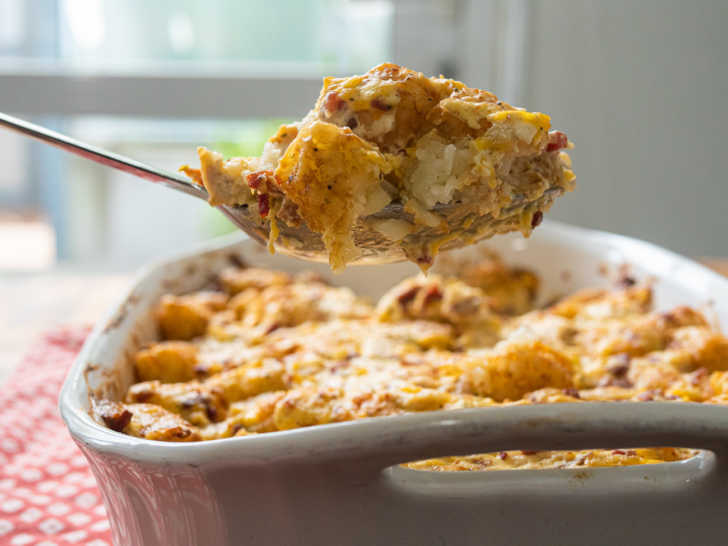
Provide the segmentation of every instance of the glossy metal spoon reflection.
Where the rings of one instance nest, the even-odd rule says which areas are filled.
[[[206,189],[183,176],[152,167],[131,159],[76,140],[61,134],[0,112],[0,125],[87,159],[128,173],[143,179],[206,201],[209,197]],[[407,258],[398,243],[389,240],[372,227],[372,223],[366,218],[355,227],[354,240],[363,253],[354,263],[386,263],[406,260]],[[275,245],[277,250],[306,260],[324,262],[328,261],[328,255],[320,236],[303,225],[289,226],[279,220],[280,234]],[[516,197],[500,218],[496,219],[485,216],[477,218],[462,235],[443,245],[443,249],[459,247],[496,233],[511,230],[525,204],[525,199]],[[270,227],[268,222],[260,223],[246,207],[224,205],[216,207],[239,228],[260,243],[267,244]],[[377,220],[392,219],[412,219],[399,202],[393,202],[369,218]],[[564,191],[560,188],[551,188],[544,193],[534,202],[540,209],[549,204]],[[434,211],[447,218],[456,211],[457,203],[437,206]],[[424,238],[429,234],[425,231],[417,236]]]

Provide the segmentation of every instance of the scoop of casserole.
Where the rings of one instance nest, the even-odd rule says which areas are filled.
[[[359,258],[366,247],[398,247],[404,256],[426,268],[442,245],[467,244],[497,233],[519,230],[526,235],[538,224],[556,196],[573,189],[574,177],[565,149],[571,146],[565,134],[551,130],[550,117],[513,107],[492,94],[443,77],[433,78],[387,62],[360,76],[341,78],[327,77],[315,106],[302,121],[283,126],[267,141],[260,157],[224,159],[220,154],[200,147],[200,169],[182,168],[207,188],[211,204],[246,206],[256,221],[269,224],[271,248],[278,235],[280,222],[290,226],[303,224],[320,235],[334,270]],[[376,215],[393,202],[403,209],[398,217]],[[371,235],[356,239],[355,230],[365,228]]]

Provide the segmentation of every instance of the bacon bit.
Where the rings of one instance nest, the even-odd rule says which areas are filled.
[[[132,413],[127,409],[121,406],[121,404],[107,402],[105,401],[98,404],[95,408],[97,413],[108,427],[114,431],[121,432],[128,424],[132,417]]]
[[[397,297],[397,301],[403,306],[407,305],[410,302],[414,300],[419,290],[419,287],[411,287]]]
[[[267,328],[266,329],[264,333],[266,335],[271,333],[280,328],[280,324],[274,322]]]
[[[539,210],[534,213],[532,217],[531,223],[531,227],[534,228],[541,224],[541,223],[543,219],[543,212]]]
[[[108,427],[115,431],[120,432],[128,425],[132,417],[132,413],[129,410],[125,409],[121,413],[114,415],[111,419],[107,416],[104,417],[104,421]]]
[[[431,302],[438,300],[442,298],[442,293],[438,287],[433,285],[433,286],[428,287],[427,291],[423,299],[423,304],[426,305]]]
[[[211,422],[217,422],[219,416],[216,408],[210,403],[209,399],[206,399],[204,402],[205,411],[208,418]]]
[[[550,133],[549,134],[549,139],[548,143],[546,147],[546,151],[549,152],[557,151],[564,148],[568,145],[568,138],[563,132],[559,131],[555,131]]]
[[[246,176],[246,180],[248,185],[251,189],[257,190],[267,181],[269,177],[273,177],[273,172],[269,170],[262,170],[250,173]]]
[[[371,105],[375,108],[383,111],[387,111],[391,110],[392,106],[387,104],[383,102],[378,98],[376,98],[372,100]]]
[[[626,452],[623,450],[619,449],[615,449],[611,452],[614,454],[621,455],[626,455]]]
[[[509,456],[507,452],[503,451],[501,451],[498,455],[498,457],[502,460],[506,460],[508,457]]]
[[[340,98],[338,94],[334,92],[329,92],[326,96],[324,100],[324,107],[329,113],[333,113],[338,111],[342,109],[346,104],[344,100]]]
[[[270,211],[269,198],[268,194],[258,194],[258,207],[260,216],[263,218],[267,217],[267,216]]]
[[[243,260],[239,254],[232,252],[227,256],[227,260],[234,266],[241,269],[248,267],[248,264]]]
[[[353,117],[348,120],[346,125],[351,129],[353,130],[357,128],[358,126],[358,122],[356,118],[354,117]]]
[[[140,390],[134,393],[134,401],[136,402],[143,403],[147,401],[153,397],[155,393],[151,390],[148,389],[144,390]]]
[[[539,450],[521,450],[521,453],[524,455],[533,455],[539,452],[537,451]]]
[[[629,370],[629,363],[625,364],[620,363],[609,367],[609,373],[616,377],[624,377]]]
[[[617,284],[618,287],[627,288],[631,287],[637,284],[637,282],[632,276],[628,275],[623,276],[618,279]]]
[[[204,377],[208,374],[209,369],[207,364],[198,364],[194,366],[193,371],[195,375],[199,378]]]
[[[614,362],[610,364],[607,368],[608,372],[615,377],[624,377],[629,370],[630,364],[630,358],[628,354],[624,353],[620,353],[614,357]]]
[[[179,427],[173,427],[175,428],[171,431],[171,435],[179,439],[183,439],[188,437],[190,436],[192,432],[190,429],[184,428],[177,426]]]

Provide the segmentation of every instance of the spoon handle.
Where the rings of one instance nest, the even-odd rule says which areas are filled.
[[[76,140],[51,130],[0,112],[0,125],[9,129],[52,145],[79,156],[109,167],[117,169],[154,183],[160,183],[169,188],[206,200],[208,195],[205,189],[189,181],[186,177],[149,166],[134,160]]]

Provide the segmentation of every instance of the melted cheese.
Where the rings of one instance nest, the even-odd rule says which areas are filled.
[[[471,263],[441,261],[437,274],[407,279],[396,285],[373,306],[346,288],[332,287],[310,273],[296,276],[274,271],[232,268],[222,272],[218,283],[222,291],[163,297],[156,314],[164,339],[139,350],[135,358],[139,383],[132,385],[123,401],[96,401],[94,415],[112,428],[133,436],[170,441],[194,441],[262,433],[384,415],[488,406],[592,401],[667,400],[728,404],[728,339],[711,327],[699,311],[685,306],[661,313],[651,310],[651,286],[644,284],[581,292],[565,298],[546,309],[533,309],[539,281],[531,272],[508,267],[495,257]],[[553,452],[513,452],[442,458],[410,464],[415,469],[454,470],[597,466],[657,463],[689,457],[694,451],[668,448]]]
[[[428,78],[421,74],[387,62],[362,75],[345,78],[326,78],[315,108],[299,123],[283,126],[266,144],[261,158],[241,158],[224,161],[219,154],[200,148],[200,174],[185,166],[184,171],[207,187],[212,205],[248,205],[251,211],[260,210],[258,222],[302,222],[321,237],[333,269],[340,269],[363,254],[352,236],[357,224],[394,201],[403,205],[412,218],[408,232],[379,230],[388,242],[400,247],[405,256],[424,265],[432,262],[433,240],[471,242],[495,233],[518,230],[528,234],[533,227],[515,219],[524,212],[513,205],[538,200],[548,188],[571,191],[574,177],[566,155],[549,148],[550,117],[516,109],[491,94],[445,78]],[[474,216],[500,218],[507,207],[511,222],[501,222],[497,229],[473,225]],[[259,208],[259,195],[264,195],[271,208]],[[537,205],[538,211],[547,210],[552,200],[544,200]],[[437,206],[451,204],[446,213],[440,213]]]

